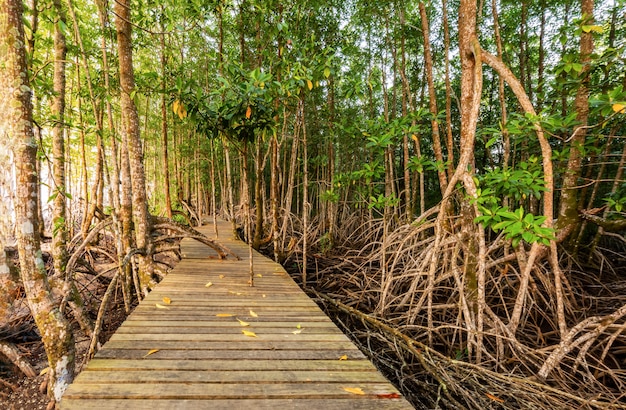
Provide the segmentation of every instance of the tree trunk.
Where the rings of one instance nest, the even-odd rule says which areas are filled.
[[[68,322],[60,311],[51,294],[50,287],[41,251],[36,206],[38,183],[36,171],[37,147],[33,132],[31,94],[26,59],[25,43],[22,19],[23,7],[21,0],[0,0],[0,44],[5,45],[0,50],[0,58],[4,68],[0,73],[0,94],[6,97],[0,101],[0,129],[6,131],[13,150],[17,177],[17,187],[15,209],[20,269],[22,281],[30,309],[40,332],[50,367],[48,390],[49,397],[55,401],[59,401],[67,387],[74,377],[74,358],[75,354],[74,339]]]
[[[586,32],[582,30],[580,41],[580,55],[579,62],[584,66],[579,74],[581,80],[574,103],[574,108],[577,114],[576,119],[580,125],[575,128],[570,140],[570,153],[563,179],[558,217],[556,224],[557,236],[562,240],[572,232],[580,221],[577,208],[578,200],[578,180],[581,174],[583,157],[582,153],[587,133],[586,129],[589,113],[589,105],[588,100],[589,96],[590,68],[591,57],[594,47],[592,32]],[[593,0],[582,0],[582,14],[585,20],[584,25],[593,24]]]
[[[441,192],[445,192],[447,187],[447,177],[443,166],[444,162],[440,137],[439,126],[437,118],[438,112],[433,74],[433,64],[430,46],[429,31],[429,23],[424,2],[419,1],[419,8],[422,26],[422,30],[424,41],[424,55],[426,76],[428,85],[429,103],[429,109],[432,116],[431,122],[433,147],[436,161],[440,162],[442,166],[438,167],[438,174]]]
[[[146,192],[139,118],[136,106],[133,99],[135,88],[131,41],[130,0],[115,1],[114,11],[116,15],[115,23],[117,32],[121,97],[121,106],[127,138],[132,189],[132,208],[136,245],[145,255],[138,255],[139,265],[139,280],[141,291],[145,296],[151,286],[151,273],[152,267],[149,261],[151,253],[151,242],[149,237],[150,225]]]
[[[54,93],[52,111],[57,121],[52,129],[53,147],[53,170],[54,192],[52,227],[52,254],[54,261],[55,276],[62,277],[68,257],[67,248],[66,196],[67,192],[65,166],[65,138],[64,134],[65,94],[66,83],[65,64],[67,49],[64,33],[60,26],[66,23],[65,12],[60,0],[54,0],[54,6],[57,13],[54,30],[54,46],[55,52],[53,85]]]
[[[162,86],[161,109],[162,148],[162,155],[163,161],[162,168],[164,179],[164,190],[166,214],[168,218],[172,219],[172,207],[170,191],[170,178],[169,171],[168,148],[168,133],[167,110],[166,92],[167,88],[166,67],[167,60],[166,57],[164,26],[160,29],[163,31],[160,36],[161,56]],[[163,15],[163,10],[160,11]]]

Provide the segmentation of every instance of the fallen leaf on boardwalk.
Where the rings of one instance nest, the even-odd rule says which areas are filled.
[[[400,398],[400,396],[399,394],[394,392],[395,393],[390,393],[376,394],[377,398],[386,399],[393,399]]]
[[[266,295],[264,294],[261,296],[264,298],[266,298]]]
[[[235,295],[240,296],[244,294],[245,293],[239,292],[229,291],[229,293]]]
[[[345,387],[342,389],[350,393],[358,395],[365,395],[365,393],[361,388]]]
[[[163,301],[166,305],[170,305],[171,303],[171,299],[168,297],[163,297],[162,299]]]
[[[252,337],[258,337],[255,333],[250,331],[244,330],[242,330],[242,332],[245,336]]]
[[[250,310],[249,313],[251,317],[257,318],[258,316],[259,315],[252,310]]]
[[[237,319],[240,324],[240,325],[245,327],[250,325],[250,324],[238,318]]]
[[[297,324],[296,327],[297,329],[301,329],[301,324]]]
[[[169,307],[162,305],[158,303],[157,302],[155,306],[158,308],[163,309],[170,309]]]
[[[338,358],[340,359],[337,359],[341,361],[344,360],[348,360],[348,356],[346,355],[344,355]]]
[[[255,276],[259,278],[262,278],[262,274],[256,274]]]
[[[214,284],[211,282],[209,282],[205,284],[205,288],[206,286],[207,288],[212,286]]]
[[[159,351],[161,349],[153,349],[151,350],[142,357],[146,357],[155,353]]]
[[[220,275],[219,276],[220,279],[224,279],[225,275],[222,274]]]
[[[292,333],[296,335],[301,333],[303,329],[299,329],[292,332]]]
[[[233,317],[234,315],[235,314],[225,313],[219,313],[215,315],[217,316],[215,317]]]
[[[492,400],[500,403],[504,403],[506,401],[502,399],[491,394],[487,393],[485,393],[486,396]]]

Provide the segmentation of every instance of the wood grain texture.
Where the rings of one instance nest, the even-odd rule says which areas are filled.
[[[246,409],[409,409],[413,408],[353,344],[297,285],[281,266],[254,252],[255,287],[248,286],[248,245],[231,238],[230,223],[219,222],[219,241],[240,256],[241,260],[220,260],[210,248],[191,240],[185,240],[181,243],[183,259],[169,275],[145,298],[67,390],[60,404],[60,409]],[[213,238],[213,226],[199,229]],[[363,394],[351,393],[350,388],[359,388]]]

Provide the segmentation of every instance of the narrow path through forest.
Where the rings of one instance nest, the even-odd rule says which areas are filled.
[[[240,256],[242,260],[220,260],[210,248],[187,238],[181,243],[183,259],[167,277],[145,298],[66,391],[60,409],[120,408],[133,409],[228,408],[275,409],[279,408],[360,409],[408,409],[412,407],[320,309],[296,284],[280,265],[254,252],[255,287],[248,286],[249,262],[247,244],[233,238],[229,222],[219,222],[219,241]],[[211,224],[199,230],[215,238]]]

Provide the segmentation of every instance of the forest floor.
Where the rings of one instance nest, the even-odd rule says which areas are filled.
[[[45,410],[48,406],[49,400],[46,394],[46,374],[39,374],[33,378],[28,378],[21,373],[5,367],[0,367],[0,378],[9,383],[12,387],[4,385],[0,386],[0,409],[13,410]],[[108,340],[127,317],[124,311],[123,302],[120,297],[117,303],[113,303],[102,332],[101,340]],[[28,349],[23,356],[39,373],[47,367],[47,360],[42,342],[37,340],[20,346]],[[90,342],[79,329],[78,325],[74,323],[76,346],[76,357],[77,369],[80,368],[88,351]]]

